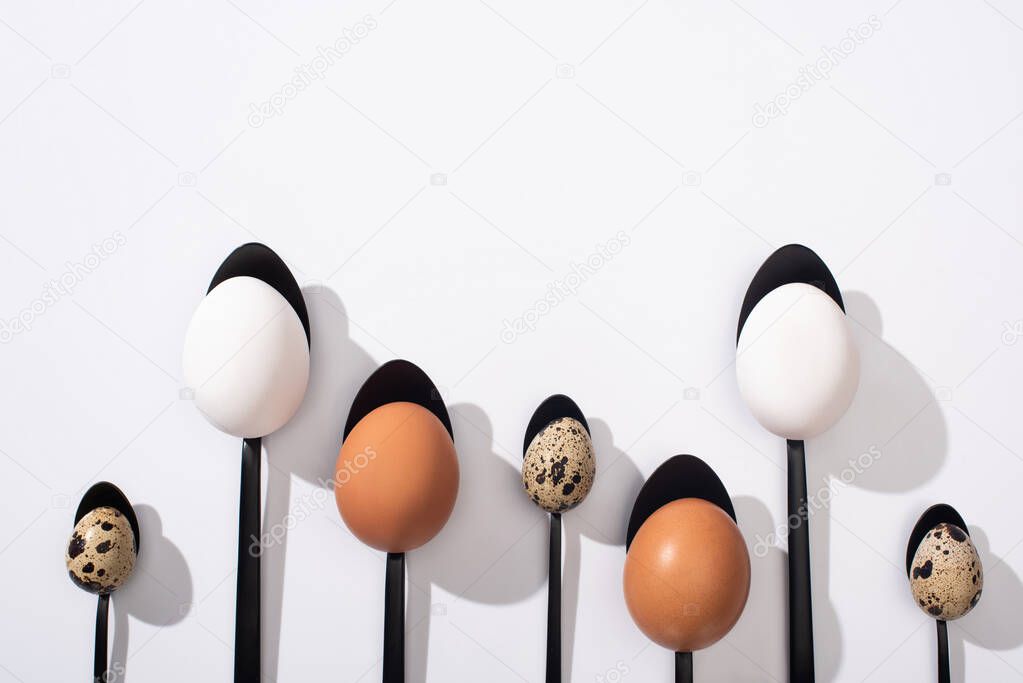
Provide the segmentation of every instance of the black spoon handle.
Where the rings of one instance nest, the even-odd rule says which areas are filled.
[[[260,566],[261,544],[261,438],[243,440],[241,472],[237,576],[235,650],[235,683],[252,683],[260,680],[261,653],[260,648]]]
[[[547,648],[546,655],[546,683],[561,683],[561,546],[562,526],[560,513],[551,513],[550,519],[548,594]]]
[[[950,683],[949,648],[948,639],[947,622],[943,620],[937,620],[938,664],[938,683]]]
[[[96,623],[94,665],[94,683],[103,683],[107,680],[106,676],[108,665],[108,618],[110,598],[109,594],[100,594],[98,600]]]
[[[790,683],[814,683],[814,661],[810,561],[808,505],[804,441],[788,440],[788,516],[789,530],[788,535]]]
[[[675,683],[693,683],[693,661],[691,652],[675,652]]]
[[[382,678],[383,683],[404,683],[405,674],[404,659],[405,584],[405,553],[388,553],[386,563],[384,631],[383,672]]]

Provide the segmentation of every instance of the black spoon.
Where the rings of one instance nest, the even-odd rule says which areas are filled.
[[[241,464],[236,601],[235,682],[246,683],[259,680],[261,668],[260,560],[261,550],[261,438],[282,426],[298,408],[308,380],[309,318],[300,288],[282,259],[266,245],[251,242],[235,249],[218,268],[185,338],[185,377],[199,386],[193,386],[197,405],[220,430],[243,437]],[[258,359],[244,358],[242,353],[264,330],[277,324],[269,356]],[[216,386],[216,395],[207,400],[201,392],[223,378],[226,368],[234,362],[244,366],[233,378],[239,386]],[[213,337],[216,333],[233,330],[248,329],[226,353]],[[283,378],[274,374],[286,359],[305,371],[305,377]],[[214,316],[199,314],[216,293],[229,297],[226,304],[218,302]],[[296,353],[295,337],[304,336],[304,356]],[[246,410],[241,415],[228,404],[244,400]],[[296,317],[282,316],[282,309],[290,308]],[[247,317],[262,309],[258,321]],[[241,312],[224,308],[232,305],[242,308]],[[232,287],[230,295],[217,287]],[[267,294],[266,284],[277,294]]]
[[[380,367],[367,379],[358,392],[350,409],[342,435],[343,443],[360,421],[379,407],[392,403],[413,403],[427,409],[440,421],[450,438],[454,438],[450,418],[439,391],[426,373],[413,363],[405,360],[392,360]],[[384,635],[382,683],[403,683],[405,679],[405,552],[388,551],[386,558],[384,614]]]
[[[789,648],[790,680],[794,683],[812,683],[814,679],[814,659],[810,565],[808,496],[806,478],[805,436],[800,428],[790,430],[766,423],[767,428],[787,438],[787,472],[788,516],[789,522],[788,543]],[[820,290],[837,305],[837,310],[844,314],[845,310],[840,290],[832,274],[816,253],[802,245],[790,244],[775,251],[758,270],[747,291],[740,311],[737,333],[737,346],[741,347],[743,329],[754,310],[764,299],[783,286],[801,283]],[[836,413],[844,411],[852,397],[847,387],[841,387],[836,398],[838,409],[831,408],[828,415],[808,415],[806,406],[783,406],[782,410],[791,409],[793,413],[803,413],[793,422],[817,423],[812,432],[823,431],[820,427],[837,419]],[[754,346],[796,303],[780,311],[773,311],[774,320],[758,321],[759,326],[746,348]],[[785,396],[786,386],[775,386],[780,395]],[[766,422],[754,408],[758,421]],[[737,373],[743,370],[737,358]],[[858,372],[858,367],[841,370]],[[800,349],[793,347],[792,354],[798,354]],[[792,358],[797,365],[802,358]],[[807,296],[805,289],[800,296]]]
[[[71,578],[80,587],[90,592],[98,594],[95,637],[94,670],[94,681],[106,681],[108,673],[108,620],[110,596],[127,579],[134,567],[134,559],[139,550],[141,537],[138,521],[133,508],[124,494],[114,485],[108,482],[99,482],[91,487],[84,495],[75,514],[75,532],[72,537],[66,557]],[[133,543],[131,566],[126,568],[127,574],[119,577],[117,585],[110,585],[113,575],[106,575],[106,569],[96,569],[91,562],[79,568],[79,558],[90,558],[93,550],[106,554],[119,550],[110,547],[110,543],[116,543],[117,520],[105,520],[98,518],[96,523],[102,528],[79,529],[78,525],[85,517],[100,508],[111,508],[127,520]],[[95,548],[89,546],[94,541],[98,542]]]
[[[940,536],[943,528],[948,535],[944,542],[949,545],[968,541],[970,534],[969,529],[962,517],[952,506],[945,504],[936,504],[927,509],[922,515],[911,532],[907,546],[906,563],[907,575],[911,581],[928,578],[931,571],[937,571],[929,560],[924,567],[914,568],[914,559],[925,538],[931,538],[933,533]],[[971,549],[975,558],[973,562],[976,567],[969,583],[966,590],[972,590],[976,586],[976,591],[965,612],[949,615],[942,614],[941,606],[927,608],[922,601],[919,606],[935,619],[937,632],[938,683],[950,683],[949,648],[946,616],[951,619],[959,618],[973,608],[979,599],[983,584],[983,576],[980,562],[970,542]],[[956,532],[962,532],[967,538],[953,538]],[[941,553],[942,558],[949,556],[949,549]]]
[[[546,657],[546,683],[560,683],[562,678],[561,633],[561,579],[562,513],[581,503],[591,488],[595,473],[595,464],[588,423],[576,403],[566,396],[559,394],[548,397],[535,411],[526,428],[523,445],[523,484],[534,502],[549,513],[550,528],[549,542],[547,644]],[[531,452],[531,445],[540,437]]]
[[[712,468],[699,458],[691,455],[676,455],[664,462],[654,471],[643,485],[636,499],[629,519],[626,536],[626,554],[643,524],[660,509],[674,501],[691,498],[702,499],[720,508],[736,523],[736,516],[731,499],[724,485]],[[693,683],[693,650],[675,652],[675,683]],[[749,588],[747,559],[746,591]]]

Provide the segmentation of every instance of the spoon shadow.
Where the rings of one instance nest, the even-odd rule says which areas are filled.
[[[520,453],[494,444],[491,420],[479,405],[459,404],[450,407],[459,459],[461,482],[455,509],[442,532],[432,542],[410,554],[407,618],[408,674],[410,683],[426,683],[431,618],[443,616],[447,606],[432,603],[434,586],[462,600],[491,605],[516,603],[547,587],[547,533],[533,533],[547,524],[548,515],[530,501],[522,487]],[[563,514],[562,637],[564,680],[572,680],[574,637],[578,610],[581,539],[586,537],[604,544],[623,546],[629,508],[642,484],[642,477],[630,458],[613,447],[613,439],[606,421],[589,420],[598,469],[593,489],[580,506]],[[545,641],[545,623],[536,623],[537,648],[542,651]],[[458,549],[473,548],[472,554],[459,553]]]
[[[977,605],[969,614],[948,624],[951,680],[955,683],[964,683],[966,679],[965,643],[969,642],[981,648],[997,651],[1008,651],[1023,645],[1023,631],[1019,627],[1019,605],[1023,604],[1023,582],[1009,564],[991,553],[989,540],[985,531],[978,526],[970,525],[970,535],[984,567],[984,586],[981,598]]]
[[[823,495],[832,493],[832,485],[850,485],[877,492],[896,493],[913,490],[934,478],[941,469],[948,454],[948,435],[943,413],[928,379],[921,370],[884,340],[882,318],[877,304],[864,292],[850,291],[843,294],[847,312],[860,355],[860,384],[850,408],[839,422],[826,433],[807,442],[807,476],[810,493],[810,525],[812,556],[811,578],[815,596],[828,596],[830,581],[830,541],[832,533],[829,506]],[[837,617],[830,601],[818,605],[819,598],[814,603],[814,641],[818,680],[835,680],[843,655],[843,643]],[[777,585],[785,586],[783,573]]]
[[[787,631],[783,624],[787,606],[786,592],[777,587],[786,585],[787,569],[786,552],[779,546],[778,531],[768,507],[758,499],[747,496],[737,496],[732,499],[738,525],[749,550],[751,566],[751,582],[749,596],[742,615],[733,629],[716,645],[694,656],[694,666],[699,668],[701,679],[737,681],[785,680],[787,676]],[[815,616],[826,606],[815,603]]]
[[[134,505],[143,538],[132,578],[113,597],[114,636],[109,666],[110,680],[120,683],[126,680],[129,652],[130,618],[161,627],[178,623],[186,617],[191,607],[193,592],[191,575],[183,553],[171,540],[163,536],[161,517],[151,505]]]
[[[920,370],[884,340],[882,319],[876,303],[865,292],[851,291],[844,294],[847,312],[860,355],[860,381],[855,398],[843,418],[827,432],[807,443],[808,467],[817,473],[838,477],[856,459],[874,447],[884,455],[878,462],[858,473],[851,484],[868,490],[891,493],[909,491],[933,479],[943,466],[948,453],[948,434],[943,414],[928,380]]]
[[[298,505],[308,505],[308,501],[292,502],[291,487],[293,476],[317,486],[315,504],[334,505],[332,483],[345,417],[359,387],[377,365],[367,352],[350,339],[348,318],[338,294],[325,287],[305,287],[303,293],[310,319],[312,342],[310,346],[310,379],[303,402],[298,411],[284,427],[264,439],[268,468],[262,528],[263,547],[261,558],[262,588],[262,665],[264,678],[276,681],[279,665],[288,535]]]
[[[431,618],[446,614],[446,605],[432,603],[434,585],[459,599],[488,604],[507,604],[522,600],[535,592],[546,582],[545,563],[531,561],[533,553],[509,552],[521,543],[533,543],[541,537],[528,532],[540,521],[539,511],[522,491],[520,470],[511,465],[512,451],[502,456],[496,452],[491,421],[481,407],[469,403],[449,406],[460,470],[459,493],[451,516],[442,531],[430,543],[408,554],[408,596],[406,621],[407,675],[410,683],[425,683],[428,669],[428,656]],[[546,553],[546,545],[536,544],[535,553]]]
[[[597,468],[592,490],[578,507],[563,515],[564,552],[562,585],[563,671],[566,680],[571,680],[574,669],[575,639],[576,627],[579,614],[579,596],[582,537],[605,545],[624,548],[629,517],[634,503],[644,482],[644,477],[630,457],[622,450],[615,447],[613,435],[607,422],[601,419],[588,419]],[[619,571],[612,579],[613,585],[620,584],[621,576]],[[582,672],[588,677],[591,672]]]

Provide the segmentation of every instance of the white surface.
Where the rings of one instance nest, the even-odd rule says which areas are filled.
[[[235,436],[248,438],[261,437],[276,431],[291,419],[300,407],[306,391],[310,372],[310,345],[297,313],[283,296],[267,283],[252,277],[233,277],[222,282],[202,299],[191,319],[185,337],[182,358],[183,377],[197,408],[220,430]]]
[[[814,286],[802,283],[788,283],[767,293],[754,307],[747,318],[738,340],[736,358],[736,380],[741,397],[757,420],[768,430],[787,439],[803,440],[818,436],[835,424],[845,413],[854,397],[859,379],[859,357],[847,317],[830,296]]]
[[[904,570],[906,536],[926,505],[944,499],[965,514],[984,559],[988,584],[978,609],[949,628],[955,667],[971,681],[1014,681],[1023,673],[1020,384],[1023,379],[1023,240],[1020,150],[1023,143],[1023,9],[1008,1],[834,3],[707,2],[320,2],[276,7],[249,2],[129,2],[53,7],[5,1],[0,8],[0,273],[2,452],[0,682],[84,680],[90,673],[95,601],[69,582],[60,559],[80,493],[98,478],[117,482],[137,505],[144,534],[139,573],[114,601],[118,631],[112,637],[128,681],[230,680],[240,444],[211,427],[179,393],[184,330],[219,262],[237,245],[256,237],[278,249],[307,290],[312,322],[312,375],[305,405],[284,429],[268,438],[266,530],[275,541],[264,558],[267,675],[283,681],[374,681],[379,675],[384,562],[347,533],[319,479],[329,477],[348,405],[362,379],[387,358],[408,357],[430,372],[451,407],[464,484],[450,524],[410,559],[408,664],[411,681],[540,681],[544,659],[546,531],[542,514],[518,489],[521,436],[533,408],[552,391],[570,393],[589,417],[600,468],[587,502],[566,516],[565,653],[573,681],[669,681],[672,656],[647,643],[628,618],[620,588],[625,518],[642,479],[671,454],[690,451],[711,462],[732,493],[753,557],[751,600],[734,632],[695,661],[702,681],[781,681],[785,676],[784,555],[769,536],[784,519],[784,448],[742,406],[734,379],[735,323],[749,278],[775,245],[803,240],[829,263],[843,289],[862,363],[861,386],[844,420],[808,446],[810,489],[828,502],[811,519],[818,681],[934,681],[934,628],[912,604]],[[873,13],[882,25],[767,125],[754,126],[754,114]],[[267,101],[348,27],[366,37],[258,127],[249,104]],[[55,296],[46,283],[63,278],[72,290]],[[21,314],[32,329],[15,332],[9,322]]]

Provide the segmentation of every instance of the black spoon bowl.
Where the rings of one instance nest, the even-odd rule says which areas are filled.
[[[86,491],[76,511],[74,520],[76,524],[88,513],[100,507],[109,507],[113,508],[125,516],[134,534],[136,553],[139,551],[141,538],[139,523],[134,509],[125,495],[118,487],[109,482],[103,481],[95,484]]]
[[[722,481],[708,464],[696,456],[683,454],[674,456],[663,463],[653,472],[643,485],[634,504],[629,520],[626,536],[626,551],[628,551],[633,539],[641,526],[652,514],[665,505],[676,500],[687,498],[700,498],[720,507],[736,522],[736,516],[732,501]]]
[[[962,516],[951,505],[940,503],[931,506],[924,512],[914,526],[907,543],[906,564],[907,577],[911,575],[912,561],[921,542],[929,531],[942,522],[951,524],[961,529],[969,536],[969,530]]]
[[[426,373],[412,362],[401,359],[389,361],[377,369],[364,383],[355,396],[345,424],[342,439],[346,439],[354,427],[367,415],[377,408],[388,403],[405,402],[417,404],[434,414],[453,438],[452,424],[446,407],[438,389]]]
[[[800,244],[790,244],[777,249],[761,266],[751,281],[744,298],[740,311],[737,327],[737,341],[750,314],[757,304],[772,291],[785,284],[798,283],[809,284],[820,289],[833,299],[840,309],[845,313],[845,307],[841,292],[833,275],[822,259],[812,249]]]
[[[309,315],[299,285],[285,263],[272,249],[260,243],[252,242],[236,248],[221,264],[211,280],[207,293],[212,292],[215,287],[229,279],[236,277],[250,277],[261,280],[271,286],[284,298],[297,314],[305,332],[307,344],[311,344]]]
[[[570,418],[580,422],[589,432],[589,425],[581,410],[575,402],[567,396],[562,394],[551,395],[541,403],[534,412],[526,428],[523,445],[523,456],[524,458],[529,446],[537,435],[550,423],[561,418]]]

